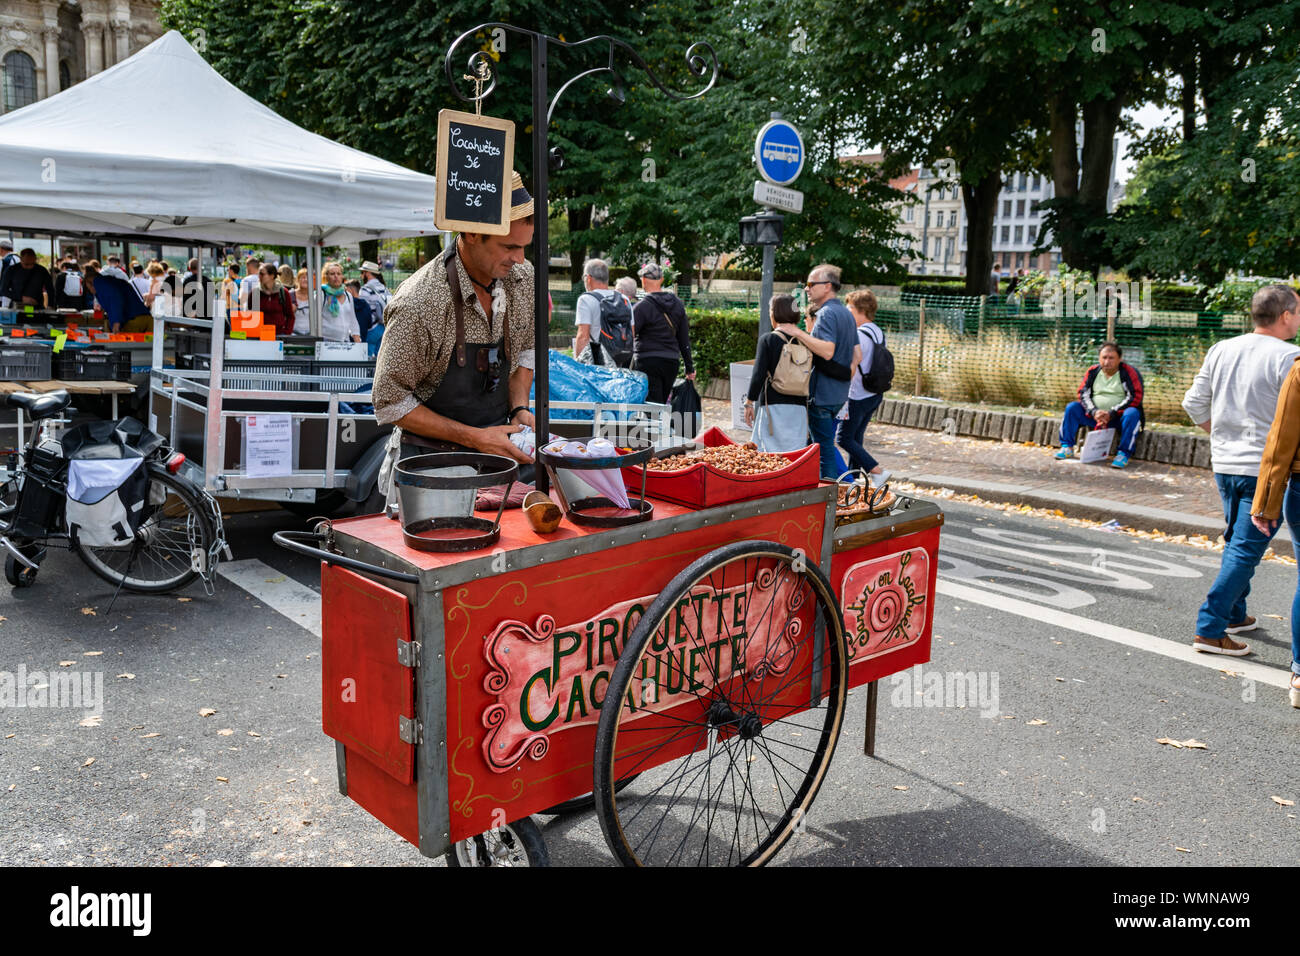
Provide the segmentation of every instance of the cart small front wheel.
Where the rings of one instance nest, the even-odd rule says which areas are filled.
[[[13,555],[7,555],[5,562],[5,576],[8,583],[15,588],[24,588],[34,586],[38,571],[17,561]]]
[[[455,844],[446,854],[447,864],[452,867],[550,867],[550,860],[541,831],[529,817],[519,820]]]
[[[647,608],[622,651],[601,708],[595,744],[594,787],[597,815],[610,850],[624,865],[764,865],[806,824],[807,814],[828,769],[843,720],[847,691],[847,654],[842,617],[828,580],[803,554],[776,543],[748,541],[727,545],[704,556],[679,573]],[[620,791],[613,783],[640,774]]]

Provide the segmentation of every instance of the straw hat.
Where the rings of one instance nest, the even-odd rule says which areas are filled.
[[[511,198],[510,221],[517,221],[534,215],[534,200],[524,186],[519,172],[513,172],[511,180]]]

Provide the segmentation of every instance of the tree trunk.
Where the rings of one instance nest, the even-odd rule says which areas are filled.
[[[1194,137],[1196,130],[1196,60],[1192,57],[1181,74],[1183,83],[1180,100],[1182,115],[1183,138],[1185,142],[1189,141]]]
[[[992,243],[993,239],[993,226],[1001,184],[1001,170],[993,170],[973,184],[963,180],[962,189],[965,212],[969,230],[968,234],[965,294],[970,295],[983,295],[988,294],[993,263]]]
[[[1053,198],[1069,203],[1056,210],[1058,225],[1053,241],[1061,246],[1063,262],[1074,264],[1078,257],[1078,250],[1074,238],[1074,215],[1071,207],[1078,195],[1079,167],[1076,133],[1076,107],[1073,100],[1063,95],[1058,95],[1049,99],[1051,161],[1054,190]]]
[[[593,212],[593,206],[586,204],[579,208],[570,207],[567,212],[569,232],[569,246],[568,253],[571,261],[570,276],[572,282],[579,285],[582,281],[582,267],[588,256],[589,248],[584,241],[580,243],[576,237],[578,233],[590,229]]]
[[[1115,134],[1122,109],[1122,98],[1117,96],[1109,99],[1096,99],[1083,104],[1083,124],[1084,130],[1082,154],[1083,159],[1079,188],[1079,220],[1074,224],[1084,229],[1108,216],[1108,200],[1112,183]],[[1079,235],[1077,252],[1081,261],[1070,263],[1077,268],[1085,268],[1095,275],[1100,265],[1100,254],[1096,240]]]

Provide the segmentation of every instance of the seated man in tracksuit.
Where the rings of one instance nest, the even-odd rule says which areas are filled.
[[[1068,404],[1065,410],[1060,435],[1060,450],[1055,456],[1058,460],[1073,457],[1073,448],[1080,428],[1121,428],[1119,448],[1111,467],[1125,468],[1134,449],[1137,433],[1144,420],[1142,408],[1143,386],[1141,375],[1135,368],[1121,361],[1122,351],[1115,342],[1106,342],[1100,347],[1098,364],[1089,368],[1078,391],[1078,400]]]

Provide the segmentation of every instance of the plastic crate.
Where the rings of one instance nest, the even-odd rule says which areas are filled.
[[[352,393],[373,381],[376,364],[375,360],[361,361],[342,361],[314,360],[312,364],[314,370],[312,374],[316,376],[329,376],[322,382],[315,384],[320,391],[331,392]]]
[[[0,381],[46,381],[51,379],[52,343],[47,343],[5,341],[0,347]]]
[[[697,508],[710,507],[817,486],[820,480],[820,454],[818,446],[811,445],[801,450],[781,453],[791,464],[777,471],[753,476],[739,475],[723,472],[704,462],[679,471],[667,472],[648,469],[646,476],[646,496]],[[716,427],[712,427],[695,439],[707,447],[736,444]],[[628,487],[639,487],[641,479],[640,468],[623,469],[624,480]]]
[[[274,361],[243,359],[228,359],[223,362],[223,388],[259,391],[314,391],[314,383],[303,379],[313,374],[313,361]],[[195,354],[193,370],[207,370],[211,368],[211,357],[207,354]],[[258,379],[241,377],[241,373],[277,376],[274,378]]]
[[[65,349],[53,358],[54,375],[58,380],[79,381],[128,381],[132,373],[132,357],[129,349],[115,350],[90,348],[76,349]]]

